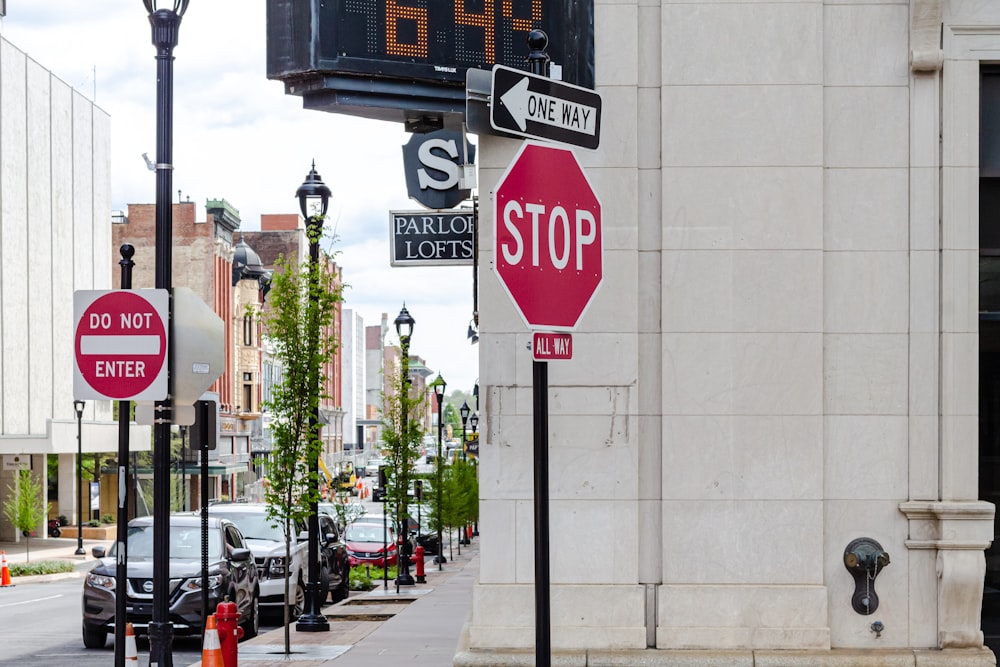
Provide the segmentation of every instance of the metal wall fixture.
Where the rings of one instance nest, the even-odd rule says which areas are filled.
[[[890,561],[889,556],[878,542],[871,538],[864,537],[855,539],[848,544],[844,552],[844,565],[855,581],[855,589],[851,601],[853,609],[858,613],[864,615],[870,615],[878,609],[879,599],[874,587],[875,580],[878,575]]]

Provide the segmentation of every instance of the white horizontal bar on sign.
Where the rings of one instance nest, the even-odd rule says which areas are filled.
[[[160,355],[160,337],[153,335],[90,335],[81,337],[80,349],[82,354],[89,355]]]

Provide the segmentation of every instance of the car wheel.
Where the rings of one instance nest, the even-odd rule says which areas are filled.
[[[349,595],[350,587],[350,569],[346,565],[342,569],[341,581],[337,587],[332,592],[333,603],[337,603],[347,599]]]
[[[88,626],[86,623],[83,623],[82,630],[82,634],[84,646],[89,649],[99,649],[104,648],[107,640],[108,632],[105,628]]]
[[[293,619],[297,619],[303,614],[305,605],[305,587],[300,577],[296,582],[295,588],[293,592],[293,601],[290,607],[290,617]]]
[[[242,627],[244,631],[243,636],[244,640],[252,638],[258,635],[260,624],[259,591],[254,591],[250,605],[247,614],[247,618]]]
[[[325,604],[330,596],[330,591],[331,575],[328,565],[323,565],[320,570],[319,583],[320,605]]]

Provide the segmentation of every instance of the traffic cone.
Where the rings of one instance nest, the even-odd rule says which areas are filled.
[[[218,633],[215,615],[212,614],[207,617],[204,636],[201,667],[224,667],[223,657],[221,647],[220,639]]]
[[[125,661],[126,667],[138,667],[138,658],[136,642],[132,623],[126,623],[126,628],[124,649]]]
[[[14,585],[12,581],[5,554],[5,550],[0,550],[0,560],[2,560],[2,571],[0,571],[0,587],[9,587]]]

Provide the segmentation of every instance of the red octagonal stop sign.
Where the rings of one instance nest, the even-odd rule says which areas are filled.
[[[529,329],[573,330],[590,303],[603,279],[603,251],[600,201],[571,150],[526,141],[498,183],[494,200],[494,269]]]

